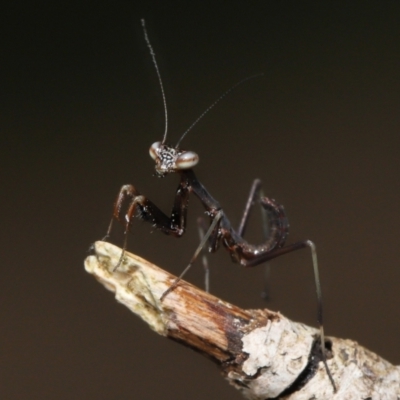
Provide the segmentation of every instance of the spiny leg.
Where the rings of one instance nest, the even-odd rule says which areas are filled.
[[[139,192],[135,189],[133,185],[128,184],[122,186],[120,190],[114,203],[112,216],[106,233],[102,240],[106,240],[110,237],[113,225],[114,219],[121,221],[120,212],[121,214],[121,209],[125,200],[128,198],[132,199],[134,196],[139,195]]]
[[[250,192],[248,197],[240,224],[237,230],[238,235],[242,237],[244,236],[245,230],[246,229],[250,214],[252,208],[255,203],[257,197],[260,198],[261,186],[261,180],[257,179],[256,178],[253,182]],[[264,223],[264,218],[266,218],[265,214],[262,210],[263,220]]]
[[[187,208],[189,192],[189,188],[185,179],[182,179],[177,190],[173,207],[170,217],[163,213],[157,206],[144,196],[140,194],[133,185],[123,185],[114,204],[112,219],[109,225],[105,239],[110,236],[113,224],[113,220],[116,219],[125,225],[124,236],[124,241],[120,258],[117,264],[114,268],[114,272],[121,265],[127,247],[128,235],[134,218],[136,214],[141,218],[151,223],[166,234],[180,237],[184,233],[186,221]],[[128,210],[123,218],[121,215],[121,210],[123,206],[129,200]]]
[[[210,289],[210,271],[207,256],[206,256],[204,248],[203,247],[202,262],[205,273],[205,283],[204,281],[205,286],[205,290],[208,294],[209,293]],[[205,235],[206,227],[204,218],[200,217],[197,220],[198,229],[200,241],[202,241]]]
[[[269,219],[269,214],[267,210],[261,201],[262,198],[264,198],[264,194],[262,188],[262,184],[260,179],[255,179],[252,185],[250,190],[242,217],[237,233],[243,238],[249,219],[251,210],[256,203],[260,203],[261,217],[261,222],[263,233],[263,237],[266,242],[270,234]],[[265,300],[269,299],[269,292],[268,286],[271,269],[269,264],[267,263],[264,268],[265,268],[265,278],[264,289],[262,292],[262,296]]]
[[[255,266],[274,258],[300,249],[308,247],[311,252],[314,276],[317,296],[317,321],[319,325],[321,346],[321,350],[322,360],[333,389],[335,393],[337,391],[336,386],[331,373],[327,364],[325,346],[325,341],[323,325],[323,313],[322,296],[317,257],[316,246],[312,241],[306,240],[268,251],[263,254],[259,254],[247,260],[242,260],[242,265],[249,267]]]
[[[318,303],[317,314],[317,320],[319,324],[320,336],[321,346],[322,360],[329,378],[333,387],[334,392],[338,391],[337,390],[335,383],[329,368],[327,364],[325,344],[324,330],[323,325],[323,313],[322,296],[317,257],[316,246],[312,241],[308,240],[306,242],[311,251],[315,282]]]
[[[114,272],[117,270],[123,261],[124,257],[127,247],[129,229],[130,231],[131,222],[136,212],[137,206],[146,200],[132,185],[124,185],[121,189],[114,206],[114,218],[120,220],[120,216],[121,208],[126,198],[131,199],[128,209],[127,213],[125,215],[125,219],[124,240],[122,249],[120,257],[118,262],[112,271]],[[111,221],[109,229],[113,226]],[[107,232],[108,234],[111,232]]]
[[[140,195],[133,185],[122,185],[116,200],[114,204],[112,216],[106,233],[102,240],[105,241],[110,237],[113,225],[114,219],[116,219],[122,222],[121,217],[121,209],[126,199],[130,199],[130,205],[129,209],[131,209],[135,198]],[[118,268],[123,260],[124,256],[127,246],[127,233],[129,230],[130,220],[126,216],[125,220],[129,221],[125,224],[124,239],[123,247],[122,249],[120,258],[116,266],[114,267],[113,272]],[[134,210],[130,210],[130,215],[133,215]]]
[[[186,268],[182,272],[175,280],[167,290],[161,295],[160,301],[162,301],[170,292],[176,288],[180,281],[196,260],[198,256],[210,237],[213,233],[216,227],[218,232],[218,225],[223,215],[222,211],[218,211],[214,217],[210,225],[208,230],[202,239],[200,243]]]
[[[124,240],[120,258],[116,266],[114,267],[113,272],[115,272],[119,267],[123,261],[126,250],[127,249],[128,235],[130,228],[131,222],[136,212],[137,207],[146,199],[141,195],[137,195],[132,198],[132,199],[127,212],[125,216],[125,221]]]
[[[260,254],[249,256],[247,260],[241,260],[243,265],[248,266],[255,266],[261,263],[284,254],[306,247],[310,248],[311,252],[317,297],[317,321],[319,325],[320,335],[322,360],[334,390],[336,393],[336,386],[326,361],[326,356],[323,323],[323,314],[322,297],[317,258],[316,247],[314,243],[309,240],[292,244],[284,247],[285,240],[288,233],[288,223],[284,213],[283,207],[278,205],[274,201],[262,196],[260,180],[255,180],[252,186],[238,232],[242,236],[245,230],[247,224],[251,209],[255,202],[257,196],[259,196],[262,207],[264,209],[263,220],[264,233],[270,235],[275,231],[277,238],[275,247]],[[276,221],[269,221],[269,216]],[[277,224],[274,228],[273,224]]]
[[[267,262],[264,267],[264,288],[261,294],[262,298],[267,302],[270,298],[270,289],[269,289],[271,278],[270,279],[271,273],[271,268],[269,263]],[[261,212],[263,237],[266,242],[270,232],[269,227],[268,214],[264,207],[260,206]],[[259,194],[259,199],[264,198],[264,193],[260,187]],[[261,186],[261,181],[260,184]]]

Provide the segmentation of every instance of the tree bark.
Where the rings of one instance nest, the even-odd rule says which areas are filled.
[[[254,400],[277,399],[304,400],[308,399],[385,400],[400,400],[400,367],[393,365],[351,340],[327,338],[325,343],[329,367],[337,388],[336,394],[321,360],[319,330],[291,321],[279,313],[268,310],[243,310],[195,287],[183,280],[160,302],[161,296],[177,278],[136,255],[126,252],[123,261],[117,270],[113,271],[120,258],[121,249],[107,242],[96,242],[93,247],[93,254],[85,260],[86,271],[92,274],[108,289],[115,292],[116,299],[145,321],[156,332],[200,352],[218,365],[226,379],[248,399]]]

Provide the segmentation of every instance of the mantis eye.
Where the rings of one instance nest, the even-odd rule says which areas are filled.
[[[177,169],[189,169],[195,166],[199,161],[199,156],[195,153],[191,151],[187,151],[185,152],[184,152],[180,155],[179,156],[176,161],[176,165]]]
[[[157,159],[158,155],[158,151],[161,146],[161,142],[156,142],[152,144],[149,150],[149,153],[152,159],[155,160]]]

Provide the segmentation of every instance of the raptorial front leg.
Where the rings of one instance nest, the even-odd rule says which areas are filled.
[[[186,222],[187,208],[189,192],[188,188],[181,182],[177,189],[171,216],[169,217],[156,206],[153,202],[143,195],[132,185],[128,184],[122,186],[115,201],[113,209],[112,218],[107,231],[106,237],[110,236],[114,219],[117,220],[125,226],[125,232],[128,232],[135,216],[151,223],[158,229],[166,234],[181,237],[185,230]],[[126,212],[123,215],[122,208],[127,204]]]
[[[107,240],[110,237],[113,225],[114,220],[119,220],[122,224],[121,215],[121,209],[124,203],[128,199],[131,203],[133,198],[140,195],[139,191],[132,185],[128,184],[122,186],[114,203],[112,215],[106,234],[103,240]]]
[[[144,196],[132,185],[128,184],[122,186],[114,204],[112,217],[104,241],[110,236],[114,220],[117,220],[123,224],[125,228],[124,233],[124,241],[120,260],[115,269],[118,268],[123,259],[124,253],[127,247],[128,234],[131,229],[133,220],[136,216],[151,223],[155,227],[168,235],[172,235],[176,237],[182,236],[185,230],[186,222],[188,198],[190,191],[185,181],[181,180],[177,190],[171,216],[169,217],[157,207],[154,203]],[[124,214],[122,210],[127,203],[127,208]]]

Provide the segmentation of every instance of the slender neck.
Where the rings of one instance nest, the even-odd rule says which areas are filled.
[[[221,208],[219,202],[215,200],[207,190],[200,182],[197,178],[193,170],[189,169],[180,171],[182,181],[186,181],[188,185],[192,188],[192,192],[197,196],[207,211],[216,210],[220,210]]]

